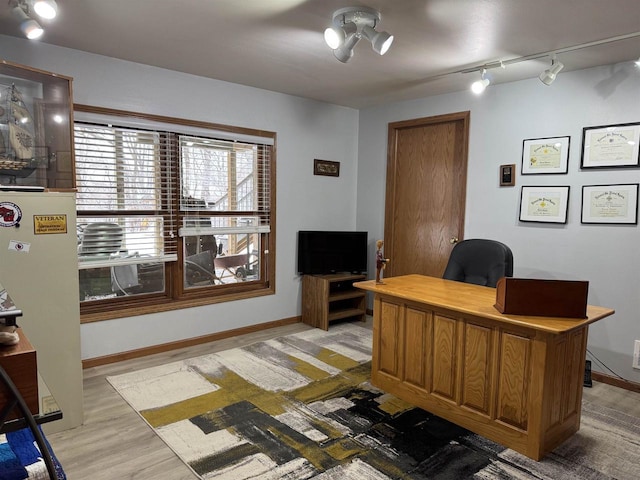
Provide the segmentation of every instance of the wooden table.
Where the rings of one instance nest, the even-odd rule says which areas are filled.
[[[589,324],[613,314],[612,309],[588,305],[586,319],[504,315],[495,310],[496,289],[418,275],[384,278],[384,284],[376,284],[374,280],[354,283],[354,287],[374,292],[374,308],[372,384],[408,402],[519,452],[538,461],[579,429],[588,328]]]

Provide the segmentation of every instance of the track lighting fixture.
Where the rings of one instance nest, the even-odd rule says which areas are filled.
[[[353,49],[360,39],[364,37],[371,42],[373,50],[383,56],[390,48],[394,37],[387,32],[379,32],[374,29],[381,18],[380,12],[368,7],[345,7],[334,12],[332,25],[325,30],[324,37],[327,44],[334,52],[335,57],[343,63],[348,62],[353,55]]]
[[[33,5],[36,14],[45,19],[52,19],[56,17],[57,13],[57,5],[55,0],[34,0]]]
[[[543,73],[540,74],[539,79],[546,85],[550,85],[556,80],[557,74],[561,71],[564,66],[561,62],[557,61],[554,54],[552,58],[552,62],[550,68],[546,69]]]
[[[487,78],[485,78],[486,73],[486,69],[482,69],[481,74],[481,79],[476,81],[471,85],[471,89],[473,93],[477,94],[477,95],[482,93],[490,83],[490,80]]]
[[[20,24],[20,28],[24,35],[29,39],[38,39],[44,32],[42,27],[34,17],[34,14],[46,20],[54,19],[58,12],[56,0],[11,0],[9,4],[12,8],[11,12],[13,16]]]

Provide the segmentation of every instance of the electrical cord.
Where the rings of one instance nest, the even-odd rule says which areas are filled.
[[[622,380],[626,380],[625,378],[615,372],[611,369],[599,359],[588,349],[587,350],[587,354],[591,357],[601,366],[613,374],[613,375]]]

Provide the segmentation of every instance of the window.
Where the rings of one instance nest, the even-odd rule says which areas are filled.
[[[275,171],[272,151],[275,134],[209,124],[75,105],[75,144],[80,295],[83,322],[155,311],[186,307],[273,293],[274,280],[273,181]]]

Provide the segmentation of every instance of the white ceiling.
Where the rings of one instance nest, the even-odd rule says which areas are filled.
[[[357,108],[393,101],[411,99],[466,89],[479,73],[447,73],[501,61],[507,63],[506,69],[492,68],[487,71],[494,84],[535,77],[549,65],[549,58],[509,64],[509,60],[624,36],[631,38],[557,54],[567,71],[634,60],[640,58],[640,0],[367,0],[363,2],[343,0],[58,0],[59,16],[54,21],[44,22],[45,34],[39,41],[140,63]],[[377,55],[366,40],[360,42],[351,61],[345,64],[339,62],[323,41],[323,31],[330,24],[333,10],[354,5],[363,5],[378,9],[383,17],[377,30],[386,30],[396,37],[387,55]],[[10,15],[6,1],[0,11],[0,33],[23,37]]]

